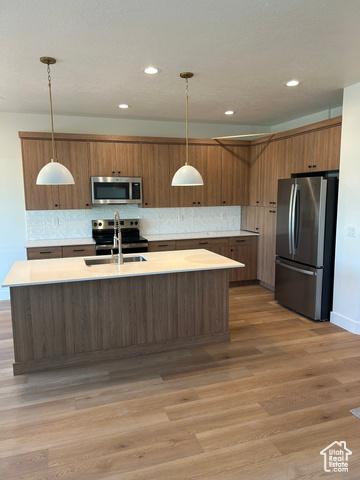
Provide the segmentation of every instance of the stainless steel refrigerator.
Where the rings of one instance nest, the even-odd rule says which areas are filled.
[[[335,177],[312,176],[278,180],[278,187],[277,228],[276,245],[275,299],[284,305],[303,315],[315,320],[329,320],[332,304],[333,280],[338,179]]]

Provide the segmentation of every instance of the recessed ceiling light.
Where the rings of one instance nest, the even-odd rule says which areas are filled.
[[[227,110],[226,112],[225,110],[225,115],[233,115],[235,112],[231,110]]]
[[[155,67],[148,67],[143,71],[147,74],[152,75],[158,73],[159,70]]]
[[[290,86],[288,87],[294,86],[298,86],[300,82],[297,80],[292,80],[287,82],[286,81],[286,86]]]
[[[124,109],[130,108],[129,107],[129,105],[125,104],[121,104],[120,103],[119,108]]]

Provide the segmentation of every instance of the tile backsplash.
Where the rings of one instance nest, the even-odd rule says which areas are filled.
[[[27,239],[32,240],[91,237],[91,220],[113,218],[115,210],[119,212],[121,218],[139,218],[141,222],[141,235],[176,233],[183,233],[236,230],[240,230],[241,207],[237,206],[229,207],[202,207],[180,208],[164,208],[152,209],[142,208],[135,205],[126,205],[122,206],[101,206],[86,210],[64,210],[26,211],[27,233]]]

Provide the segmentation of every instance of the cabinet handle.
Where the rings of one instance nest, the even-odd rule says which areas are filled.
[[[158,247],[168,247],[168,244],[158,244]]]
[[[310,165],[308,165],[308,168],[312,168],[312,166]]]
[[[225,202],[227,201],[223,201],[223,204],[227,203]]]
[[[115,171],[112,171],[112,174],[115,174]]]
[[[56,207],[58,207],[58,204],[53,205]]]
[[[207,242],[199,242],[199,245],[206,245],[209,243]]]
[[[236,240],[236,242],[241,243],[241,242],[245,242],[245,240],[243,239],[239,240]]]
[[[256,201],[257,205],[259,202],[260,201]]]
[[[259,228],[257,227],[254,229],[259,230]]]
[[[121,172],[122,171],[118,171],[119,176]]]
[[[82,252],[85,250],[83,249],[73,249],[73,252]]]
[[[316,165],[311,166],[314,168],[316,168]]]
[[[200,204],[200,202],[196,202],[199,204]]]
[[[193,204],[195,205],[196,203],[194,200]]]
[[[38,253],[43,254],[50,254],[53,252],[51,251],[41,251]]]

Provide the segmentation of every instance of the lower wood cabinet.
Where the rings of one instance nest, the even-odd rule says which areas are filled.
[[[252,281],[257,279],[257,249],[258,237],[256,235],[252,236],[224,237],[180,240],[174,240],[158,242],[149,242],[148,250],[152,252],[156,251],[175,250],[201,249],[202,248],[245,264],[245,267],[233,269],[230,270],[229,275],[230,282]]]
[[[168,240],[159,242],[154,242],[152,241],[148,242],[148,251],[150,252],[169,251],[174,250],[176,249],[176,245],[175,240]]]
[[[230,270],[230,276],[229,278],[230,282],[238,281],[251,280],[257,279],[257,244],[258,240],[257,236],[249,237],[245,237],[229,237],[229,258],[245,264],[245,267]]]
[[[257,254],[258,261],[257,277],[266,287],[274,288],[275,284],[275,262],[276,240],[276,222],[277,212],[276,208],[260,207],[243,207],[241,214],[242,215],[241,222],[242,228],[253,231],[259,232]]]
[[[27,248],[27,259],[30,260],[45,259],[58,258],[90,256],[96,256],[95,245],[91,244],[92,245],[77,245],[65,246],[45,247],[41,247]]]

